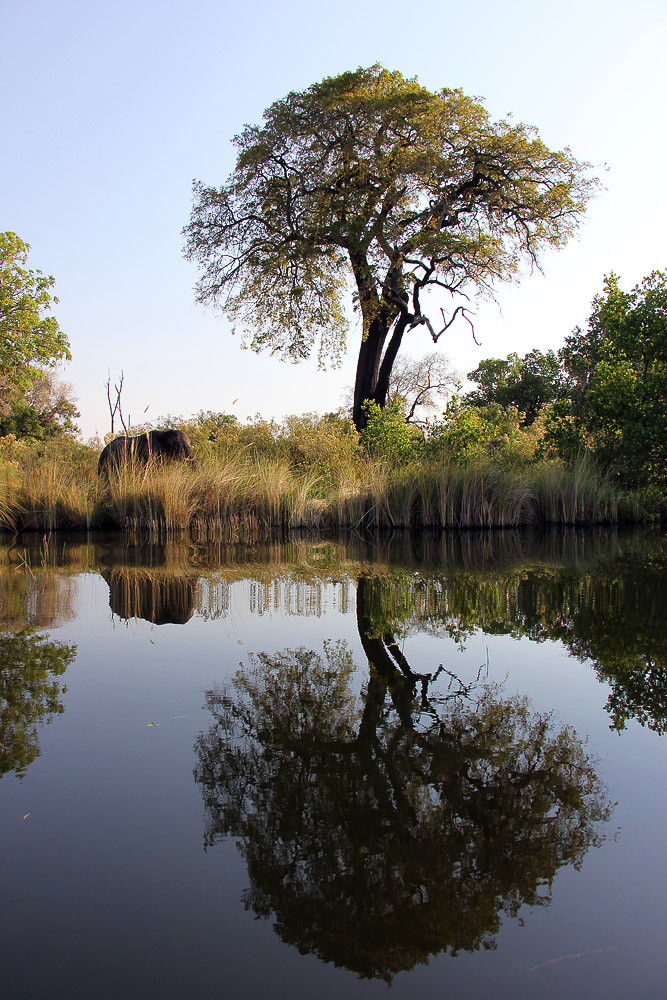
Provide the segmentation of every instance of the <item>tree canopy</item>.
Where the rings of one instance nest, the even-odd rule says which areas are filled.
[[[667,274],[656,270],[646,277],[628,293],[620,288],[618,276],[612,273],[605,278],[603,293],[595,297],[586,331],[577,329],[567,340],[562,353],[564,364],[571,378],[574,411],[580,420],[584,431],[591,437],[604,461],[615,466],[625,483],[632,485],[655,485],[663,488],[667,480]]]
[[[587,165],[577,161],[569,150],[549,150],[533,128],[504,119],[494,123],[480,101],[455,88],[431,92],[417,82],[377,65],[332,77],[274,103],[265,111],[263,126],[247,126],[234,141],[239,153],[235,169],[221,188],[194,183],[194,204],[186,232],[186,255],[203,269],[196,293],[200,302],[218,304],[250,337],[250,346],[300,362],[316,347],[320,361],[337,360],[344,349],[347,328],[346,297],[350,289],[363,323],[354,397],[354,422],[361,428],[366,399],[385,405],[392,367],[406,332],[425,324],[435,343],[459,315],[467,318],[467,295],[472,291],[490,291],[495,282],[515,278],[522,262],[537,263],[545,246],[561,246],[573,232],[596,185]],[[448,293],[451,311],[435,319],[428,292]]]
[[[549,349],[545,354],[535,348],[522,358],[513,352],[505,359],[488,359],[481,361],[476,370],[467,374],[468,378],[477,384],[477,389],[466,395],[465,401],[482,407],[495,402],[505,407],[510,406],[516,407],[522,415],[522,422],[529,426],[534,422],[542,406],[560,397],[561,393],[562,373],[560,361],[555,352]]]

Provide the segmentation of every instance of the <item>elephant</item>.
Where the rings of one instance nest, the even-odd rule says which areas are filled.
[[[167,430],[156,430],[129,437],[118,437],[109,442],[100,455],[98,466],[98,475],[108,474],[112,467],[117,471],[119,467],[130,461],[144,466],[152,459],[163,461],[168,459],[185,460],[193,460],[192,447],[186,434],[182,430],[171,429]]]

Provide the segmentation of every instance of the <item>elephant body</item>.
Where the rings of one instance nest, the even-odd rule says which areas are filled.
[[[118,437],[107,443],[100,456],[98,466],[98,474],[108,473],[111,468],[117,468],[129,462],[145,465],[152,459],[162,461],[167,459],[192,460],[193,454],[189,439],[183,431],[174,429],[161,431],[156,430],[130,437]]]

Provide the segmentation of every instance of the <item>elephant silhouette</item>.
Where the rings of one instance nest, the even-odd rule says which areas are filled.
[[[152,459],[159,461],[170,459],[181,460],[193,460],[192,448],[187,435],[182,430],[170,429],[168,430],[155,430],[134,436],[124,436],[115,438],[106,445],[100,456],[98,464],[98,474],[108,474],[111,469],[117,470],[126,463],[146,464]]]

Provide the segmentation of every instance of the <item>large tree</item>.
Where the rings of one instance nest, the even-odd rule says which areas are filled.
[[[426,324],[435,343],[458,316],[466,316],[467,291],[489,291],[495,282],[513,278],[523,262],[537,263],[544,246],[561,246],[575,228],[596,185],[586,164],[579,163],[568,150],[551,152],[531,127],[503,120],[494,123],[481,103],[458,90],[428,91],[417,82],[377,65],[327,79],[271,105],[264,114],[264,126],[247,126],[234,141],[239,152],[234,172],[219,189],[196,182],[185,252],[204,271],[196,289],[199,302],[217,304],[249,334],[251,345],[299,362],[319,343],[319,359],[337,358],[344,348],[347,325],[345,301],[350,285],[363,323],[352,412],[357,428],[363,425],[365,399],[384,406],[392,368],[406,331]],[[450,311],[436,321],[429,307],[429,291],[448,292]]]

